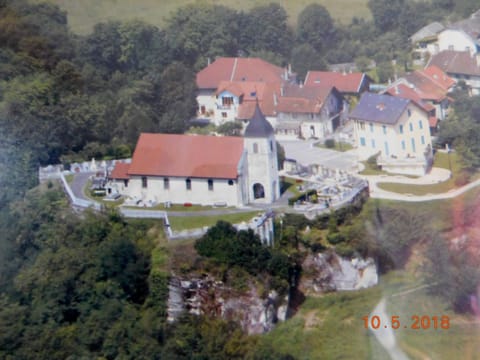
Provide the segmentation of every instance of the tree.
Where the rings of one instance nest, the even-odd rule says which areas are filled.
[[[181,61],[190,66],[195,66],[195,70],[199,70],[206,62],[207,58],[214,58],[217,56],[235,56],[238,50],[237,41],[237,34],[238,30],[237,25],[236,12],[226,7],[218,5],[203,4],[191,4],[178,9],[169,20],[166,30],[166,35],[175,60]]]
[[[187,127],[189,120],[195,115],[197,107],[196,98],[196,93],[195,74],[191,69],[179,62],[173,62],[165,68],[160,77],[159,82],[159,89],[162,96],[160,102],[160,106],[162,113],[158,125],[158,131],[169,133],[183,133]]]
[[[230,121],[225,123],[221,125],[217,128],[217,132],[223,135],[230,136],[240,136],[243,127],[241,123],[233,121],[234,122]]]
[[[315,3],[307,6],[299,14],[297,22],[297,38],[300,43],[307,44],[316,50],[317,53],[324,54],[333,42],[335,37],[335,29],[333,21],[328,11],[324,6]]]
[[[293,32],[288,25],[287,21],[288,17],[286,11],[278,4],[271,3],[265,6],[260,6],[253,8],[247,13],[243,13],[239,15],[239,23],[240,35],[239,48],[248,52],[253,51],[267,51],[281,56],[286,59],[290,51],[293,40]]]
[[[396,29],[399,24],[398,15],[401,14],[403,9],[405,5],[405,0],[368,0],[368,6],[372,14],[375,26],[381,32],[385,32]]]
[[[297,80],[303,81],[308,71],[315,70],[326,70],[327,68],[326,63],[316,50],[308,44],[303,44],[293,48],[291,56],[292,66],[297,74]]]

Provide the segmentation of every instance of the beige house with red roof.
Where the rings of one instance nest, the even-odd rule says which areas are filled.
[[[289,70],[269,63],[259,58],[231,58],[223,57],[217,59],[205,68],[198,72],[196,76],[198,112],[198,117],[213,119],[216,124],[221,123],[225,112],[225,107],[229,107],[228,103],[219,102],[218,97],[218,91],[222,82],[230,82],[235,83],[242,82],[272,84],[279,85],[286,82],[295,82],[295,75]],[[249,88],[244,95],[248,95],[254,92]],[[229,116],[227,111],[227,117]]]
[[[278,99],[277,107],[275,107],[276,115],[274,126],[277,138],[282,139],[301,138],[324,138],[332,134],[342,121],[341,117],[345,107],[345,102],[343,97],[335,87],[315,86],[298,86],[290,85],[283,87],[282,92],[283,96]]]
[[[478,54],[472,56],[469,51],[461,51],[445,50],[435,55],[430,59],[429,64],[430,66],[434,65],[441,69],[456,81],[464,81],[469,88],[472,95],[480,95],[480,55]]]
[[[257,102],[262,112],[271,123],[276,116],[275,107],[275,100],[282,89],[280,83],[270,83],[247,81],[221,81],[215,93],[215,108],[213,114],[214,123],[219,126],[225,122],[239,120],[247,121],[253,116]]]
[[[243,137],[220,137],[212,136],[141,133],[130,164],[117,163],[109,178],[107,189],[109,194],[119,193],[127,198],[126,203],[142,206],[153,206],[160,203],[166,203],[235,206],[240,206],[252,203],[272,203],[280,197],[276,144],[273,129],[257,106]]]
[[[455,85],[456,81],[445,73],[444,71],[437,66],[431,65],[422,70],[418,70],[405,75],[390,85],[387,91],[392,95],[402,89],[397,86],[402,84],[410,88],[411,92],[403,89],[403,93],[409,95],[404,97],[415,101],[417,97],[424,103],[432,105],[435,109],[435,114],[429,114],[440,120],[444,120],[447,115],[451,100],[449,93]],[[433,118],[430,124],[433,125]]]
[[[368,91],[372,80],[369,76],[364,73],[356,72],[347,73],[345,72],[319,71],[309,71],[305,77],[304,86],[315,86],[334,87],[341,93],[346,96],[348,95],[357,96],[361,95],[363,92]]]

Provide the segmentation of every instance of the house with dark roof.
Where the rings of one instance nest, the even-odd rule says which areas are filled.
[[[436,66],[441,69],[456,81],[464,81],[466,85],[470,88],[470,93],[473,95],[480,95],[480,54],[472,55],[467,51],[461,51],[445,50],[431,57],[428,66]]]
[[[416,90],[416,89],[403,83],[399,83],[391,86],[386,89],[384,93],[391,96],[395,96],[410,100],[412,101],[421,107],[427,112],[428,116],[430,131],[433,136],[437,130],[438,124],[438,119],[436,115],[436,111],[435,107],[431,104],[423,100],[422,99]]]
[[[427,111],[410,99],[393,96],[370,93],[364,93],[356,107],[351,112],[349,116],[354,125],[354,131],[358,149],[365,154],[378,154],[377,163],[386,171],[394,173],[414,175],[424,175],[431,165],[432,157],[432,146]]]
[[[117,163],[109,177],[107,188],[109,194],[117,193],[126,196],[126,204],[142,206],[153,206],[160,203],[166,203],[235,206],[257,203],[273,203],[280,195],[279,186],[276,143],[273,129],[257,105],[243,137],[235,137],[142,133],[139,138],[130,164]]]

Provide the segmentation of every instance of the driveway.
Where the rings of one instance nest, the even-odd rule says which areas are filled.
[[[344,152],[336,151],[317,147],[313,144],[319,141],[317,140],[284,140],[278,142],[284,147],[286,158],[294,159],[299,163],[303,165],[316,164],[333,169],[339,169],[354,172],[358,171],[358,158],[356,150],[352,150]]]
[[[85,189],[89,177],[95,174],[95,172],[84,172],[82,173],[76,173],[71,184],[70,183],[70,187],[73,193],[77,198],[90,201],[92,200],[85,196],[84,189],[87,190],[89,189]]]

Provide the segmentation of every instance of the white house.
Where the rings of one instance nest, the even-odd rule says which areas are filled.
[[[345,104],[344,98],[336,88],[331,86],[304,86],[288,85],[282,88],[283,97],[279,97],[278,102],[275,107],[276,117],[274,125],[275,131],[277,138],[288,139],[301,137],[306,138],[324,138],[332,134],[341,123],[341,117]]]
[[[438,53],[439,49],[438,40],[438,34],[446,28],[440,22],[433,22],[425,26],[420,29],[410,37],[411,42],[414,47],[414,52],[423,59],[429,54],[434,54]]]
[[[214,115],[218,109],[218,90],[221,82],[255,82],[271,84],[278,84],[286,82],[295,82],[295,75],[288,69],[276,66],[258,58],[243,58],[237,57],[233,58],[221,57],[197,73],[196,78],[197,89],[198,117],[213,119]],[[218,123],[218,115],[216,118]]]
[[[236,206],[259,203],[272,203],[280,197],[277,161],[277,152],[273,129],[257,105],[255,112],[246,129],[244,137],[224,137],[189,135],[141,133],[130,164],[117,163],[109,178],[107,189],[108,194],[118,193],[125,196],[128,202],[141,206],[153,206],[159,203],[165,203]]]
[[[380,153],[377,162],[385,171],[395,173],[417,175],[424,175],[428,170],[432,160],[432,148],[428,118],[428,113],[421,107],[411,100],[393,96],[368,93],[364,93],[354,110],[349,114],[354,123],[354,130],[359,150],[371,154]]]

